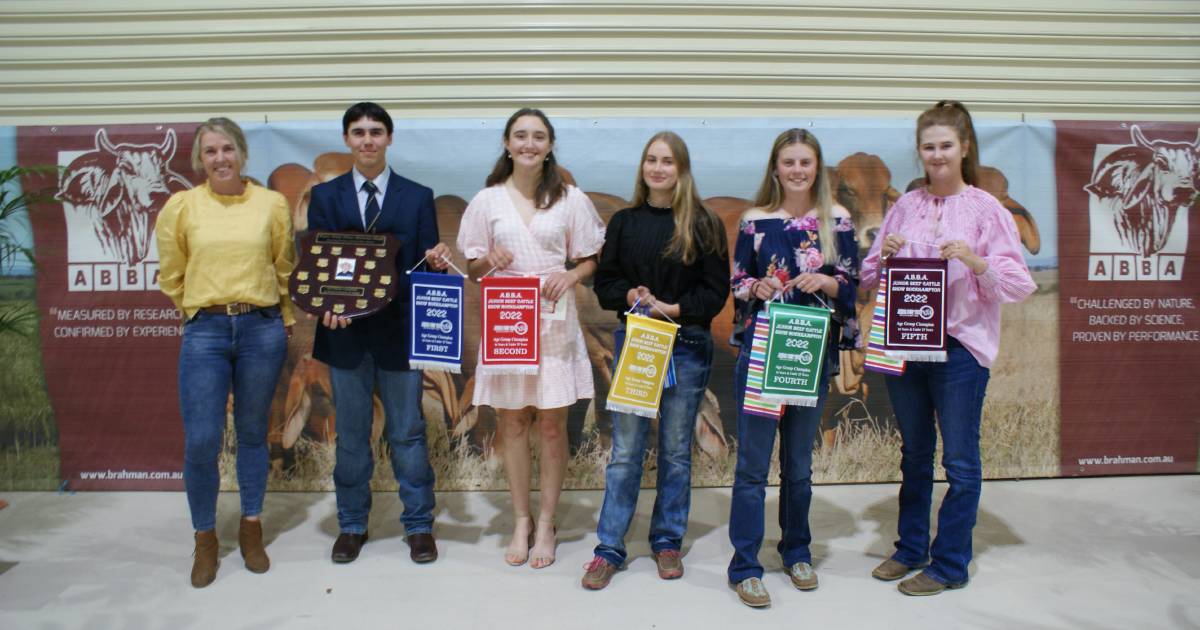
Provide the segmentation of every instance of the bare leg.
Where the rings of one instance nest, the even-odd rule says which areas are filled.
[[[513,507],[514,525],[513,537],[505,553],[505,561],[512,566],[520,566],[527,561],[529,554],[529,539],[533,529],[530,507],[531,457],[528,432],[532,419],[532,414],[527,410],[498,409],[498,430],[501,434],[502,440],[501,456],[510,488],[510,494]]]
[[[568,442],[566,428],[567,408],[537,410],[540,446],[539,478],[540,486],[540,508],[534,545],[531,551],[531,567],[542,568],[552,565],[555,560],[556,540],[555,515],[566,471],[568,452]]]

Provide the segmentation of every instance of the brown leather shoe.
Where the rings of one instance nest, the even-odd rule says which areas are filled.
[[[261,521],[242,518],[239,525],[239,546],[246,568],[253,573],[264,573],[270,568],[270,562],[263,546]]]
[[[657,570],[660,579],[668,580],[681,578],[684,573],[684,568],[679,550],[669,549],[665,549],[661,551],[653,554]]]
[[[798,562],[787,569],[788,576],[795,587],[799,590],[806,591],[818,589],[819,584],[817,575],[810,563],[804,562]]]
[[[889,557],[876,567],[872,572],[872,576],[877,579],[884,581],[894,581],[906,577],[910,572],[919,567],[912,567],[901,563]]]
[[[949,584],[938,581],[929,575],[924,571],[912,577],[903,581],[898,584],[898,590],[906,595],[915,596],[929,596],[938,594],[947,589],[958,589],[965,586],[966,582],[954,584]]]
[[[202,588],[214,582],[219,562],[218,555],[219,547],[218,540],[214,529],[202,532],[196,532],[194,536],[195,541],[194,560],[191,575],[191,585],[196,588]]]
[[[334,544],[331,555],[332,561],[336,563],[349,563],[354,561],[359,555],[361,548],[368,539],[368,533],[364,532],[360,534],[348,533],[343,532],[339,534]]]
[[[419,533],[406,536],[406,541],[410,548],[410,556],[413,562],[420,563],[429,563],[434,561],[438,558],[438,553],[434,537],[431,533]]]
[[[771,602],[769,594],[760,578],[752,577],[741,581],[736,586],[736,592],[741,602],[748,606],[755,608],[761,608],[770,606]]]

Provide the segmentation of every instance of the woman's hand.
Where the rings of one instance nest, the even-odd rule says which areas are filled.
[[[496,271],[507,269],[514,262],[514,255],[508,250],[501,246],[497,246],[488,253],[484,260],[486,261],[489,267]]]
[[[632,288],[627,291],[626,298],[627,306],[632,308],[634,304],[638,302],[641,292],[645,290],[645,287],[640,286]]]
[[[898,253],[901,248],[905,245],[906,241],[905,237],[899,234],[893,233],[886,236],[881,246],[880,253],[882,258],[887,258]]]
[[[566,292],[571,290],[579,281],[578,275],[572,271],[563,271],[554,273],[547,277],[542,286],[542,290],[545,298],[552,302],[556,301],[562,297]]]
[[[646,286],[639,286],[631,289],[627,293],[627,304],[631,307],[637,302],[639,306],[652,307],[656,300],[654,296]]]
[[[758,299],[766,301],[770,300],[774,297],[776,293],[784,290],[784,284],[776,277],[772,275],[756,281],[752,288],[752,294]]]
[[[786,285],[786,288],[796,288],[807,294],[811,294],[819,292],[823,292],[829,295],[836,295],[838,288],[837,280],[831,276],[825,274],[815,273],[802,273]]]
[[[985,260],[975,254],[969,245],[964,240],[952,240],[943,243],[940,247],[940,258],[947,260],[951,260],[956,259],[969,267],[974,274],[978,275],[986,272],[988,266]]]

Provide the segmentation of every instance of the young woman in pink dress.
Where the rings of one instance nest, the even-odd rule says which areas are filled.
[[[499,416],[500,452],[510,488],[515,520],[512,541],[505,552],[506,563],[517,567],[528,561],[533,568],[543,568],[555,562],[556,537],[554,516],[565,474],[568,455],[566,424],[567,407],[580,399],[594,397],[591,368],[575,305],[575,287],[593,274],[605,229],[590,200],[577,188],[565,183],[553,153],[555,137],[553,125],[539,109],[523,108],[507,120],[503,138],[504,150],[486,181],[487,187],[472,199],[462,218],[457,244],[469,262],[469,273],[474,279],[493,271],[496,275],[540,277],[543,305],[565,298],[565,317],[543,317],[540,323],[540,360],[537,375],[491,374],[476,370],[472,404],[492,406]],[[531,462],[528,433],[536,418],[541,457],[539,469],[540,511],[535,525],[530,506]]]

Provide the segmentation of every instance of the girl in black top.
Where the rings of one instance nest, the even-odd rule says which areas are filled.
[[[662,393],[658,438],[658,493],[651,520],[650,543],[661,579],[679,578],[683,572],[680,552],[690,505],[690,465],[695,418],[708,383],[713,347],[709,326],[728,298],[728,251],[723,226],[715,214],[701,203],[692,177],[687,146],[677,134],[665,130],[652,137],[645,147],[635,185],[633,207],[619,211],[609,222],[593,286],[602,307],[623,314],[636,303],[649,307],[651,317],[668,317],[681,325],[673,352],[677,383]],[[613,413],[612,454],[606,470],[606,491],[597,531],[600,542],[583,578],[584,588],[602,589],[627,556],[623,540],[632,519],[638,497],[650,420],[631,414]],[[614,334],[615,347],[619,353],[624,339],[623,325]]]

